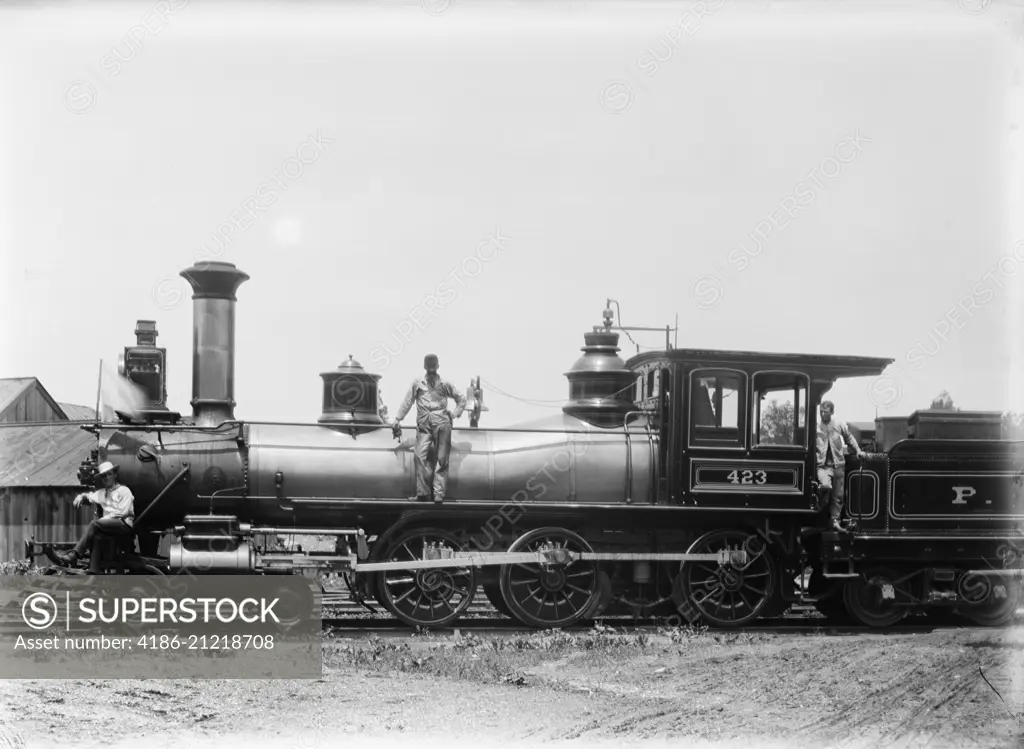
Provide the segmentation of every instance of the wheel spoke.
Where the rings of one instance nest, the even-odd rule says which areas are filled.
[[[593,570],[588,570],[582,572],[571,574],[566,575],[566,578],[591,577],[595,576]]]
[[[582,609],[582,605],[579,609],[574,605],[570,597],[566,597],[565,600],[569,607],[572,611],[574,615],[579,613]]]
[[[396,599],[394,599],[396,604],[400,602],[406,598],[413,593],[417,591],[417,587],[410,587],[406,592]]]

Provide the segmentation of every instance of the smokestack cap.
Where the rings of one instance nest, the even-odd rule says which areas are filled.
[[[232,263],[216,261],[205,261],[192,266],[179,274],[188,280],[194,291],[193,299],[224,299],[232,301],[237,301],[235,293],[240,285],[245,281],[250,279],[249,275],[239,269]]]

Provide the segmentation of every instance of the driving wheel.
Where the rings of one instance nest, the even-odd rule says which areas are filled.
[[[592,552],[591,548],[581,536],[569,530],[551,527],[533,530],[523,535],[510,546],[509,552],[553,551],[552,561],[541,563],[513,563],[500,568],[500,583],[502,596],[512,615],[528,626],[536,628],[558,628],[571,625],[590,613],[600,593],[598,568],[595,562],[569,558],[565,552]]]
[[[765,542],[755,535],[736,530],[718,530],[706,534],[695,541],[687,552],[691,554],[710,554],[725,550],[747,550],[747,564],[740,566],[729,563],[721,565],[716,561],[684,561],[676,578],[673,595],[680,613],[691,624],[699,619],[712,626],[721,627],[736,627],[748,623],[760,615],[772,599],[777,583],[777,566]]]
[[[378,601],[402,622],[412,627],[437,628],[446,626],[457,619],[469,606],[476,592],[477,581],[475,568],[470,566],[462,568],[445,568],[402,570],[386,570],[377,572],[376,588]],[[453,533],[437,528],[420,528],[407,531],[393,542],[381,561],[390,562],[419,561],[429,557],[436,550],[463,551],[463,547]]]

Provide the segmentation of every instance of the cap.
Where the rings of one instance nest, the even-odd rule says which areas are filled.
[[[439,361],[437,355],[433,354],[427,354],[424,359],[424,367],[427,367],[431,364],[438,365]]]

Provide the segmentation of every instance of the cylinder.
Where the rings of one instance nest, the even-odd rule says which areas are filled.
[[[650,582],[651,578],[651,564],[649,561],[639,560],[633,562],[633,582],[639,584],[645,584]]]
[[[172,544],[169,549],[169,566],[172,571],[185,570],[193,570],[205,574],[248,574],[256,569],[256,554],[252,546],[244,540],[235,549],[226,551],[192,550],[180,544]]]
[[[238,287],[250,277],[230,263],[210,261],[198,264],[180,273],[193,287],[193,382],[192,393],[193,419],[198,426],[213,426],[234,418],[235,307],[237,302],[235,294]]]

